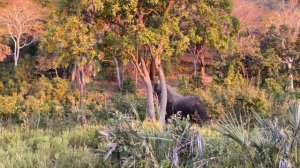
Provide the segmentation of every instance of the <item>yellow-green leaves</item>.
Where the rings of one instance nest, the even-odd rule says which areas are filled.
[[[61,67],[67,67],[75,63],[81,55],[83,55],[87,58],[80,60],[83,61],[81,64],[87,61],[84,59],[92,59],[98,55],[94,49],[95,41],[93,36],[88,28],[86,24],[84,24],[76,17],[69,17],[63,21],[66,21],[62,24],[58,23],[49,29],[46,34],[45,38],[42,42],[42,47],[48,52],[57,56],[58,58],[58,62]]]

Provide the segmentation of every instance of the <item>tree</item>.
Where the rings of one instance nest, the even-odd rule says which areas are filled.
[[[298,32],[298,38],[295,38],[294,31],[290,27],[286,25],[282,25],[277,28],[275,25],[272,25],[269,30],[269,31],[265,33],[260,45],[261,51],[265,59],[264,60],[265,68],[267,72],[264,76],[266,78],[268,77],[277,79],[279,81],[284,81],[282,79],[287,78],[287,81],[289,81],[288,88],[293,91],[294,87],[294,79],[295,63],[299,59],[299,55],[300,51],[299,44],[300,32]]]
[[[172,56],[184,51],[187,41],[180,30],[179,25],[181,16],[173,11],[180,6],[179,2],[173,0],[165,1],[127,1],[107,1],[100,15],[105,24],[109,26],[109,30],[104,38],[104,44],[107,44],[115,50],[122,59],[126,62],[132,61],[143,80],[147,89],[147,110],[152,120],[156,119],[153,100],[153,90],[152,83],[149,71],[149,62],[153,62],[157,71],[162,89],[162,93],[160,97],[160,121],[164,124],[167,99],[166,82],[163,67],[163,61],[168,59]]]
[[[90,78],[96,75],[97,65],[95,61],[97,58],[97,53],[95,50],[95,43],[94,34],[89,30],[88,26],[80,21],[77,17],[73,16],[69,16],[61,19],[55,24],[52,25],[46,33],[45,37],[42,41],[42,47],[46,53],[52,54],[56,56],[56,63],[55,67],[68,68],[72,67],[72,80],[76,80],[79,86],[80,94],[80,99],[79,108],[82,109],[83,105],[84,89]]]
[[[189,38],[189,45],[187,51],[194,59],[194,66],[195,70],[194,75],[197,76],[197,64],[199,64],[203,83],[209,83],[212,79],[206,75],[205,69],[207,57],[212,57],[209,53],[210,50],[215,50],[223,52],[227,51],[230,43],[233,38],[237,33],[239,29],[239,21],[231,14],[232,10],[232,5],[231,1],[227,0],[222,0],[218,1],[196,1],[193,3],[187,2],[181,12],[187,12],[181,24],[181,28]]]
[[[12,39],[14,46],[14,53],[13,51],[14,58],[14,62],[15,66],[17,66],[20,54],[20,50],[25,47],[30,45],[36,41],[40,35],[43,29],[43,23],[45,22],[43,19],[43,15],[45,11],[39,6],[35,4],[28,0],[15,0],[13,1],[8,1],[8,4],[3,8],[1,8],[0,17],[0,28],[2,28],[3,33],[7,35]]]

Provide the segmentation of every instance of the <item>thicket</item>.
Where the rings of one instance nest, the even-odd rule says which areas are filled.
[[[44,33],[39,35],[39,40],[21,49],[17,67],[10,55],[14,46],[8,34],[0,34],[0,167],[271,167],[300,166],[299,152],[300,84],[300,31],[289,25],[270,25],[267,31],[245,29],[231,13],[232,8],[231,1],[197,1],[197,8],[189,3],[182,4],[178,3],[170,17],[160,18],[167,3],[156,10],[150,8],[157,6],[158,1],[141,1],[142,5],[136,7],[134,1],[123,1],[121,6],[113,1],[81,1],[65,0],[57,3],[51,0],[43,1],[35,1],[52,10]],[[199,97],[212,121],[202,127],[189,123],[188,119],[181,120],[180,116],[175,116],[165,125],[159,122],[150,121],[144,85],[141,81],[150,75],[154,58],[158,58],[166,77],[168,83],[183,95],[193,95]],[[155,56],[157,44],[162,40],[167,47]],[[145,17],[145,23],[141,24],[134,13],[136,8],[141,8],[137,15]],[[182,64],[181,57],[193,58],[194,63]],[[155,116],[159,116],[158,98],[154,97],[155,109]],[[0,2],[0,9],[5,8],[6,3]],[[3,19],[0,18],[0,28],[3,29]],[[142,11],[145,4],[150,11]],[[145,64],[143,73],[138,70]],[[127,50],[137,58],[128,55]],[[26,38],[33,39],[25,33]],[[141,39],[144,45],[138,44]],[[140,55],[142,47],[144,55]],[[137,78],[137,74],[145,76]],[[150,54],[151,46],[154,52]]]

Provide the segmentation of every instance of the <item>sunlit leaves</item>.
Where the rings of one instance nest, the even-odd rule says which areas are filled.
[[[231,0],[223,0],[219,1],[209,0],[204,1],[197,1],[193,4],[188,4],[189,9],[187,9],[188,15],[185,15],[186,22],[190,26],[185,27],[187,35],[190,39],[191,44],[200,44],[208,46],[208,47],[222,51],[226,51],[231,40],[237,33],[239,28],[239,24],[238,20],[234,18],[231,14],[232,5]]]
[[[61,67],[67,67],[73,64],[77,59],[80,55],[84,55],[86,58],[82,59],[80,64],[83,64],[87,62],[86,60],[97,56],[97,53],[95,52],[93,47],[95,43],[95,39],[93,38],[93,34],[91,34],[87,26],[80,21],[77,17],[70,17],[66,19],[64,24],[60,24],[54,25],[50,28],[46,34],[44,39],[41,44],[44,49],[48,52],[57,56],[58,56],[58,62]]]

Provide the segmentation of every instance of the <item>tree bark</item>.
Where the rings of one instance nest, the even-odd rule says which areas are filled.
[[[19,52],[20,48],[19,50],[19,44],[18,39],[16,40],[14,40],[14,46],[15,44],[14,49],[14,63],[15,67],[16,67],[18,63]]]
[[[204,54],[203,56],[200,52],[199,56],[200,58],[200,66],[201,74],[202,78],[205,78],[206,75],[205,70],[205,65]]]
[[[294,89],[293,78],[293,74],[291,73],[289,74],[290,86],[290,90],[293,91]]]
[[[58,73],[57,68],[53,69],[55,70],[56,79],[57,78],[59,77]]]
[[[120,91],[123,91],[123,84],[124,80],[123,75],[123,71],[122,73],[123,69],[122,66],[119,66],[119,62],[117,58],[113,57],[115,58],[113,58],[116,65],[117,76],[118,86]]]
[[[79,105],[79,109],[81,110],[83,109],[83,105],[84,91],[84,72],[85,71],[81,70],[79,72],[79,77],[80,81],[79,86],[80,84],[80,96]],[[82,113],[82,110],[81,113],[78,117],[77,120],[81,122],[82,124],[86,124],[87,122],[85,114]]]
[[[155,64],[153,60],[152,60],[150,64],[150,77],[152,84],[153,84],[155,77]]]
[[[145,62],[141,57],[141,66],[138,62],[135,56],[136,55],[130,54],[132,56],[133,60],[132,62],[135,66],[137,71],[138,71],[142,78],[146,86],[147,90],[147,111],[150,116],[151,120],[156,121],[155,109],[154,104],[153,88],[149,74],[149,72],[146,66]]]
[[[147,90],[147,110],[149,114],[151,119],[154,121],[156,120],[155,113],[154,100],[153,93],[153,89],[152,84],[150,78],[145,80],[144,80],[146,84]]]
[[[80,84],[80,97],[79,108],[82,109],[83,105],[83,100],[84,90],[84,86],[83,82],[80,82],[79,86]]]
[[[288,60],[288,69],[289,77],[288,78],[290,82],[290,86],[289,87],[292,92],[294,89],[293,75],[292,68],[292,64],[293,60],[294,59],[290,58]]]
[[[199,61],[198,60],[197,56],[193,55],[193,59],[194,71],[194,76],[197,77],[198,77],[198,73],[197,72],[198,66],[197,66]]]
[[[166,111],[167,103],[167,90],[166,81],[164,73],[161,62],[161,60],[156,56],[154,60],[155,62],[155,66],[158,72],[159,77],[160,81],[161,92],[160,99],[160,121],[164,126],[165,122]]]
[[[147,89],[147,108],[149,115],[150,113],[150,118],[154,121],[156,120],[155,113],[154,99],[153,92],[153,88],[149,74],[149,73],[146,66],[145,62],[142,58],[141,60],[142,67],[144,74],[143,72],[144,76],[143,74],[143,79],[146,85]]]

